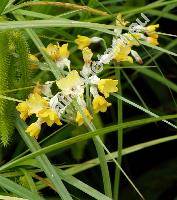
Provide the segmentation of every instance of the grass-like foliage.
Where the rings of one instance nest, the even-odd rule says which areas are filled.
[[[61,1],[53,0],[1,0],[0,5],[0,139],[0,199],[27,199],[31,200],[54,199],[70,200],[81,199],[113,200],[136,199],[175,199],[177,195],[175,188],[177,179],[176,170],[176,155],[175,150],[177,137],[176,132],[177,105],[176,98],[177,86],[176,82],[177,32],[175,24],[177,20],[177,0],[82,0],[65,0]],[[140,23],[136,27],[137,33],[130,31],[131,23]],[[146,20],[146,24],[141,23]]]

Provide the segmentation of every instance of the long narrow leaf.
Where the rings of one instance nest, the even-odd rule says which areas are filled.
[[[37,157],[36,158],[37,160],[40,164],[41,169],[43,169],[46,174],[53,184],[55,186],[56,190],[60,196],[63,200],[72,200],[72,198],[70,194],[69,194],[57,173],[53,166],[51,164],[47,157],[44,154]],[[36,140],[31,137],[27,134],[26,134],[24,130],[26,129],[25,123],[19,119],[17,124],[17,128],[21,136],[26,144],[32,152],[34,152],[40,149],[40,147]]]
[[[25,188],[12,181],[7,178],[0,176],[0,186],[20,196],[21,197],[31,200],[41,200],[44,199],[37,194],[33,192],[32,192]]]
[[[83,135],[76,136],[72,138],[68,139],[38,150],[37,151],[23,157],[8,163],[0,167],[0,171],[1,171],[17,166],[22,162],[28,159],[35,158],[35,157],[45,153],[48,153],[61,148],[69,146],[78,142],[84,141],[90,139],[94,136],[99,135],[103,135],[118,130],[119,128],[123,129],[125,128],[129,128],[143,125],[151,123],[169,119],[173,119],[177,118],[177,114],[175,115],[169,115],[156,118],[157,117],[148,118],[127,122],[122,123],[122,124],[110,126],[105,128],[97,129],[97,130],[93,132],[89,132]],[[17,120],[17,126],[19,122]]]

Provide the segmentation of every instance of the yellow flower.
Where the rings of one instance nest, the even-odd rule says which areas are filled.
[[[91,43],[91,38],[89,38],[85,36],[78,35],[76,41],[75,39],[75,43],[78,45],[78,49],[82,49],[81,50],[85,48],[86,47],[88,47]]]
[[[134,46],[138,46],[141,44],[137,41],[140,39],[141,39],[141,34],[139,33],[135,33],[129,34],[131,33],[126,33],[122,35],[126,38],[125,41],[127,38],[127,45],[131,47]]]
[[[147,34],[153,32],[155,32],[158,27],[159,29],[159,24],[155,24],[157,25],[150,25],[145,28],[145,29],[147,32]]]
[[[46,122],[48,126],[52,126],[55,122],[57,125],[62,125],[62,124],[56,112],[55,113],[52,109],[48,108],[46,109],[44,109],[40,111],[38,115],[40,119],[43,123]]]
[[[59,46],[57,45],[50,44],[46,47],[48,48],[45,48],[45,49],[48,54],[52,59],[53,60],[55,61],[59,59],[60,55],[59,57]]]
[[[111,106],[111,103],[107,102],[105,98],[99,95],[100,96],[96,96],[93,100],[92,105],[93,103],[93,108],[95,113],[102,112],[106,112],[107,111],[107,107]]]
[[[48,48],[45,48],[46,51],[52,59],[52,60],[57,61],[60,59],[67,58],[69,57],[68,44],[65,44],[61,45],[63,46],[50,44],[46,47]]]
[[[73,70],[68,73],[68,75],[64,78],[62,78],[56,82],[57,85],[59,89],[61,89],[64,95],[68,95],[74,93],[72,92],[77,92],[79,95],[80,91],[82,94],[83,90],[82,92],[83,87],[82,87],[84,83],[82,79],[79,75],[77,71],[75,70]]]
[[[125,27],[129,22],[124,20],[121,13],[119,13],[116,18],[116,26],[121,26]]]
[[[146,40],[147,42],[155,46],[157,46],[159,43],[157,39],[152,37],[147,37]]]
[[[92,58],[93,54],[91,50],[92,49],[90,49],[87,47],[82,50],[83,58],[84,62],[86,63],[90,63]]]
[[[105,98],[109,97],[109,94],[115,92],[119,91],[118,90],[117,85],[118,84],[118,80],[106,79],[101,79],[98,83],[98,88],[101,93],[104,94]]]
[[[129,61],[127,62],[133,63],[133,60],[131,56],[128,56],[131,51],[131,47],[127,45],[123,46],[124,45],[117,44],[114,48],[114,55],[113,59],[114,59],[118,62],[125,61]]]
[[[151,25],[146,27],[145,29],[146,33],[148,36],[146,40],[148,40],[146,41],[153,45],[155,45],[155,46],[159,44],[157,38],[158,40],[158,36],[159,37],[157,32],[156,31],[157,28],[159,28],[159,24],[155,24],[157,25]]]
[[[29,126],[27,128],[25,132],[29,133],[30,136],[36,138],[37,139],[39,135],[41,128],[41,123],[37,121],[38,122],[33,123]]]
[[[25,122],[26,118],[30,115],[28,115],[29,107],[26,101],[23,102],[18,104],[16,108],[20,113],[20,118],[24,120]]]
[[[68,43],[65,44],[64,44],[60,47],[59,48],[59,52],[60,58],[68,58],[70,53],[68,49]]]
[[[36,69],[38,65],[39,60],[38,59],[35,55],[31,54],[28,54],[29,61],[32,63],[30,65],[31,69]]]
[[[29,115],[35,114],[38,115],[39,111],[40,111],[44,108],[48,107],[49,106],[47,101],[42,97],[38,94],[36,93],[33,94],[32,93],[27,101],[29,108]]]
[[[84,120],[83,117],[79,111],[78,110],[76,117],[75,122],[76,120],[76,124],[77,122],[79,127],[80,126],[84,124]],[[87,109],[85,108],[83,111],[85,116],[86,116],[89,121],[91,121],[93,119],[91,115]]]

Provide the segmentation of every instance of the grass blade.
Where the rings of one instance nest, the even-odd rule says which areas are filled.
[[[40,163],[41,169],[43,169],[46,174],[55,187],[57,192],[63,200],[72,200],[72,198],[70,194],[69,194],[61,180],[53,166],[52,166],[50,162],[46,156],[47,155],[42,155],[38,157],[36,157],[36,160]],[[34,152],[40,149],[40,147],[36,140],[25,133],[26,126],[24,122],[22,120],[18,119],[16,125],[17,129],[19,132],[24,141],[28,147],[32,152]]]
[[[121,167],[122,157],[123,140],[123,129],[119,129],[117,135],[118,133],[118,157],[117,161]],[[117,167],[115,171],[114,188],[114,199],[117,200],[118,200],[119,196],[119,192],[120,178],[120,169],[118,168]],[[118,124],[124,123],[123,122],[123,111],[122,102],[119,98],[117,101],[118,109]],[[121,74],[120,69],[116,69],[116,76],[119,81],[118,88],[119,94],[122,95],[121,80]]]
[[[0,176],[0,186],[3,188],[5,188],[10,191],[20,196],[21,197],[31,200],[42,200],[43,198],[38,195],[39,194],[34,193],[23,187],[10,180],[7,178]]]
[[[51,152],[61,148],[69,146],[78,142],[84,141],[92,138],[93,136],[100,135],[100,136],[111,132],[116,131],[121,128],[121,129],[134,127],[143,125],[151,123],[169,119],[173,119],[177,118],[177,114],[175,115],[169,115],[158,117],[147,118],[139,120],[129,121],[131,122],[125,122],[121,124],[117,125],[110,126],[105,128],[98,129],[95,131],[89,132],[83,135],[76,136],[72,138],[57,143],[43,148],[32,153],[16,160],[10,162],[0,167],[0,171],[3,171],[10,168],[18,166],[21,163],[27,160],[28,159],[34,158],[42,154]]]

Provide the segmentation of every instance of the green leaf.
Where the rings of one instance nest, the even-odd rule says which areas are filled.
[[[31,200],[41,200],[44,199],[37,194],[33,192],[32,192],[25,188],[19,185],[12,181],[7,178],[0,176],[0,185],[1,187],[6,189],[20,196],[21,197]]]
[[[177,135],[173,135],[173,136],[164,137],[159,139],[157,139],[142,143],[128,147],[123,149],[122,154],[124,156],[137,151],[143,150],[143,149],[151,147],[157,145],[167,142],[174,141],[172,140],[177,140]],[[70,168],[66,170],[65,170],[67,174],[74,175],[88,169],[95,167],[95,166],[99,165],[99,159],[97,158],[93,159],[92,159],[83,163]],[[106,157],[107,162],[108,161],[112,159],[112,157],[117,158],[118,154],[117,152],[118,151],[110,153],[112,154],[111,158],[107,153]]]
[[[9,169],[16,166],[22,162],[23,162],[28,159],[34,158],[42,154],[51,152],[61,148],[69,146],[78,142],[84,141],[90,139],[94,136],[99,135],[103,135],[109,133],[113,133],[111,132],[116,131],[121,128],[122,129],[128,128],[145,125],[154,122],[156,122],[169,119],[173,119],[177,118],[177,114],[175,115],[169,115],[158,117],[147,118],[139,120],[129,121],[131,122],[125,122],[121,124],[117,125],[109,126],[104,128],[98,129],[96,131],[85,133],[87,134],[76,136],[74,137],[52,145],[45,147],[30,154],[16,160],[10,162],[0,167],[0,171],[5,171],[3,170]],[[18,125],[19,121],[17,121],[17,126]]]
[[[9,2],[9,0],[1,0],[0,9],[0,14],[2,14],[2,13]]]
[[[177,92],[177,85],[171,81],[163,77],[156,72],[152,70],[143,68],[144,69],[135,69],[136,71],[149,77],[157,81],[166,86],[167,86],[174,91]]]
[[[88,28],[108,33],[114,35],[114,33],[113,31],[109,31],[107,30],[117,28],[116,26],[103,24],[86,22],[81,22],[72,20],[64,19],[54,19],[52,20],[33,20],[19,21],[15,21],[1,22],[0,25],[0,30],[15,29],[34,28],[60,27],[71,28],[75,27]]]
[[[55,181],[61,178],[62,179],[72,185],[84,192],[95,198],[99,200],[100,199],[109,200],[111,199],[91,187],[75,178],[75,177],[68,175],[60,169],[58,169],[47,162],[47,157],[44,155],[42,155],[39,161],[39,157],[37,157],[38,162],[40,162],[41,168],[45,171],[48,176],[49,180],[57,187],[57,184],[53,181]],[[26,142],[31,150],[34,149],[40,149],[40,147],[36,141],[25,133],[23,129],[24,127],[23,123],[20,119],[17,124],[17,127],[21,134],[23,138],[29,138],[24,140],[28,142]],[[62,192],[62,188],[61,185],[58,191]],[[51,171],[47,173],[47,170],[49,170]],[[25,134],[26,136],[22,135]],[[50,177],[51,175],[52,177],[52,178]],[[43,165],[45,164],[46,166]],[[57,172],[57,177],[56,175]],[[49,174],[50,172],[50,176]],[[55,179],[54,177],[55,175]],[[68,198],[67,196],[66,198]],[[49,166],[50,165],[52,166]]]
[[[148,43],[149,42],[140,41],[140,43],[151,48],[155,49],[159,51],[170,55],[177,56],[177,54],[164,48],[158,47],[160,46],[155,46]]]
[[[84,142],[78,143],[71,146],[71,151],[74,158],[75,159],[78,161],[82,159],[84,154],[85,147],[87,143],[85,140]],[[81,127],[77,127],[71,131],[71,134],[73,137],[79,135],[86,133],[87,131],[84,126],[79,126]]]
[[[36,159],[40,164],[41,169],[45,172],[48,177],[55,187],[57,192],[63,200],[72,200],[72,198],[70,194],[69,194],[61,180],[53,166],[51,164],[47,157],[43,154],[42,156],[36,157]],[[22,120],[18,120],[17,123],[17,128],[21,136],[26,144],[32,152],[34,152],[40,149],[40,147],[36,140],[25,133],[26,126],[24,122]]]

